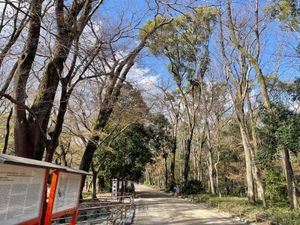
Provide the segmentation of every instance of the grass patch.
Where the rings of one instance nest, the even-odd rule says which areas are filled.
[[[92,192],[82,192],[82,198],[85,199],[91,199],[92,197]]]
[[[258,222],[263,221],[263,222],[267,221],[274,222],[270,224],[296,225],[300,225],[300,210],[290,210],[285,202],[278,202],[270,204],[269,208],[264,208],[259,204],[252,204],[248,203],[247,198],[232,196],[228,196],[220,197],[212,195],[206,194],[195,194],[197,195],[192,195],[184,196],[191,199],[195,202],[201,203],[205,203],[211,207],[217,208],[222,211],[230,213],[241,217],[245,220],[251,222],[257,221]]]

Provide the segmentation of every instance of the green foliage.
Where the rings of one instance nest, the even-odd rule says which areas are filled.
[[[300,101],[300,78],[298,78],[290,85],[289,86],[287,90],[288,93],[292,96],[292,100],[295,101]],[[299,49],[299,56],[300,54],[300,44],[298,45]]]
[[[287,191],[286,187],[285,178],[283,173],[278,171],[270,170],[265,174],[265,181],[266,191],[266,195],[272,202],[276,201],[280,201],[281,199],[285,199],[287,195]]]
[[[266,11],[270,13],[270,17],[273,19],[278,19],[283,22],[293,31],[299,31],[299,25],[300,21],[299,16],[300,11],[299,4],[298,0],[274,0],[271,4],[266,7]]]
[[[148,180],[144,180],[144,185],[150,185],[150,181]]]
[[[82,198],[85,199],[92,199],[92,192],[82,192]]]
[[[300,135],[299,137],[300,129],[300,115],[292,111],[280,102],[274,102],[273,107],[274,112],[271,116],[264,107],[261,111],[261,117],[263,125],[258,130],[261,141],[261,144],[257,159],[260,164],[265,167],[271,168],[272,164],[272,160],[277,160],[280,156],[279,152],[282,147],[290,151],[294,152],[298,152],[300,148]]]
[[[272,104],[274,113],[271,116],[265,108],[261,108],[260,112],[260,116],[262,124],[258,129],[258,133],[260,138],[261,144],[257,156],[257,161],[265,168],[271,169],[273,160],[276,160],[280,158],[280,149],[283,148],[293,152],[298,152],[300,149],[300,114],[292,110],[292,106],[293,102],[299,101],[300,79],[296,79],[293,83],[286,83],[281,81],[276,77],[271,77],[273,78],[268,80],[268,86],[273,86],[272,92],[273,100]]]
[[[209,61],[207,53],[208,41],[214,25],[215,18],[217,13],[217,9],[213,7],[198,7],[193,14],[185,14],[173,19],[171,23],[164,26],[148,39],[147,46],[152,53],[157,56],[163,56],[168,58],[170,62],[168,66],[169,70],[172,74],[177,84],[182,84],[185,75],[188,81],[193,80],[195,76],[199,76],[200,71],[199,67],[202,68],[206,67]],[[140,39],[159,21],[156,20],[162,20],[167,18],[159,17],[152,21],[148,21],[140,33]]]
[[[202,183],[200,182],[202,181],[196,180],[192,180],[188,181],[186,185],[182,185],[182,193],[187,195],[196,194],[203,192],[204,192],[204,188]]]
[[[156,113],[152,114],[150,119],[151,125],[150,123],[149,129],[151,129],[153,135],[150,142],[152,148],[157,155],[163,154],[162,155],[163,157],[167,157],[168,153],[172,146],[174,140],[172,139],[171,130],[171,126],[169,122],[163,114],[159,113]]]
[[[149,144],[152,133],[143,124],[135,123],[131,125],[123,132],[108,146],[103,146],[101,150],[97,151],[96,158],[99,162],[103,164],[103,168],[102,172],[109,181],[112,178],[132,180],[136,181],[141,177],[144,170],[146,164],[152,161],[152,154],[150,150],[150,144]]]

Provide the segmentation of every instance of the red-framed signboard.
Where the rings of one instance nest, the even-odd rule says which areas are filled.
[[[83,172],[79,172],[79,170],[71,170],[73,171],[67,170],[68,171],[55,170],[53,174],[50,191],[45,221],[45,225],[51,225],[51,220],[57,218],[70,214],[73,216],[70,223],[72,225],[76,224],[76,218],[79,205],[80,192],[81,188],[82,181],[82,177],[88,173]]]
[[[79,203],[81,182],[84,175],[90,175],[87,172],[36,160],[13,156],[0,154],[0,225],[40,225],[44,218],[42,218],[44,206],[47,198],[47,183],[50,170],[54,170],[51,184],[46,213],[45,224],[51,224],[51,219],[57,218],[67,214],[73,214],[71,224],[75,224]]]
[[[8,155],[0,154],[0,224],[11,225],[15,224],[24,225],[37,225],[41,224],[43,211],[47,190],[47,184],[49,169],[62,168],[54,164]]]

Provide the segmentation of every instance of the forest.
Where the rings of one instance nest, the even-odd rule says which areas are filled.
[[[0,7],[0,153],[14,155],[78,168],[93,173],[92,183],[94,198],[98,189],[109,188],[112,178],[136,181],[158,186],[170,192],[178,184],[183,194],[201,201],[216,202],[227,196],[229,202],[260,210],[272,211],[271,215],[286,216],[284,224],[299,224],[300,176],[300,25],[300,6],[298,0],[165,0],[68,0],[2,0]]]

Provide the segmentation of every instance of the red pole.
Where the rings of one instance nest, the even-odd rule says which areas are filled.
[[[55,196],[57,185],[58,180],[59,172],[58,170],[54,170],[52,179],[51,184],[49,196],[47,209],[46,214],[45,221],[44,225],[51,225],[52,213],[54,204]]]
[[[70,225],[76,225],[77,214],[77,210],[74,210],[73,214],[72,215],[72,219]]]

